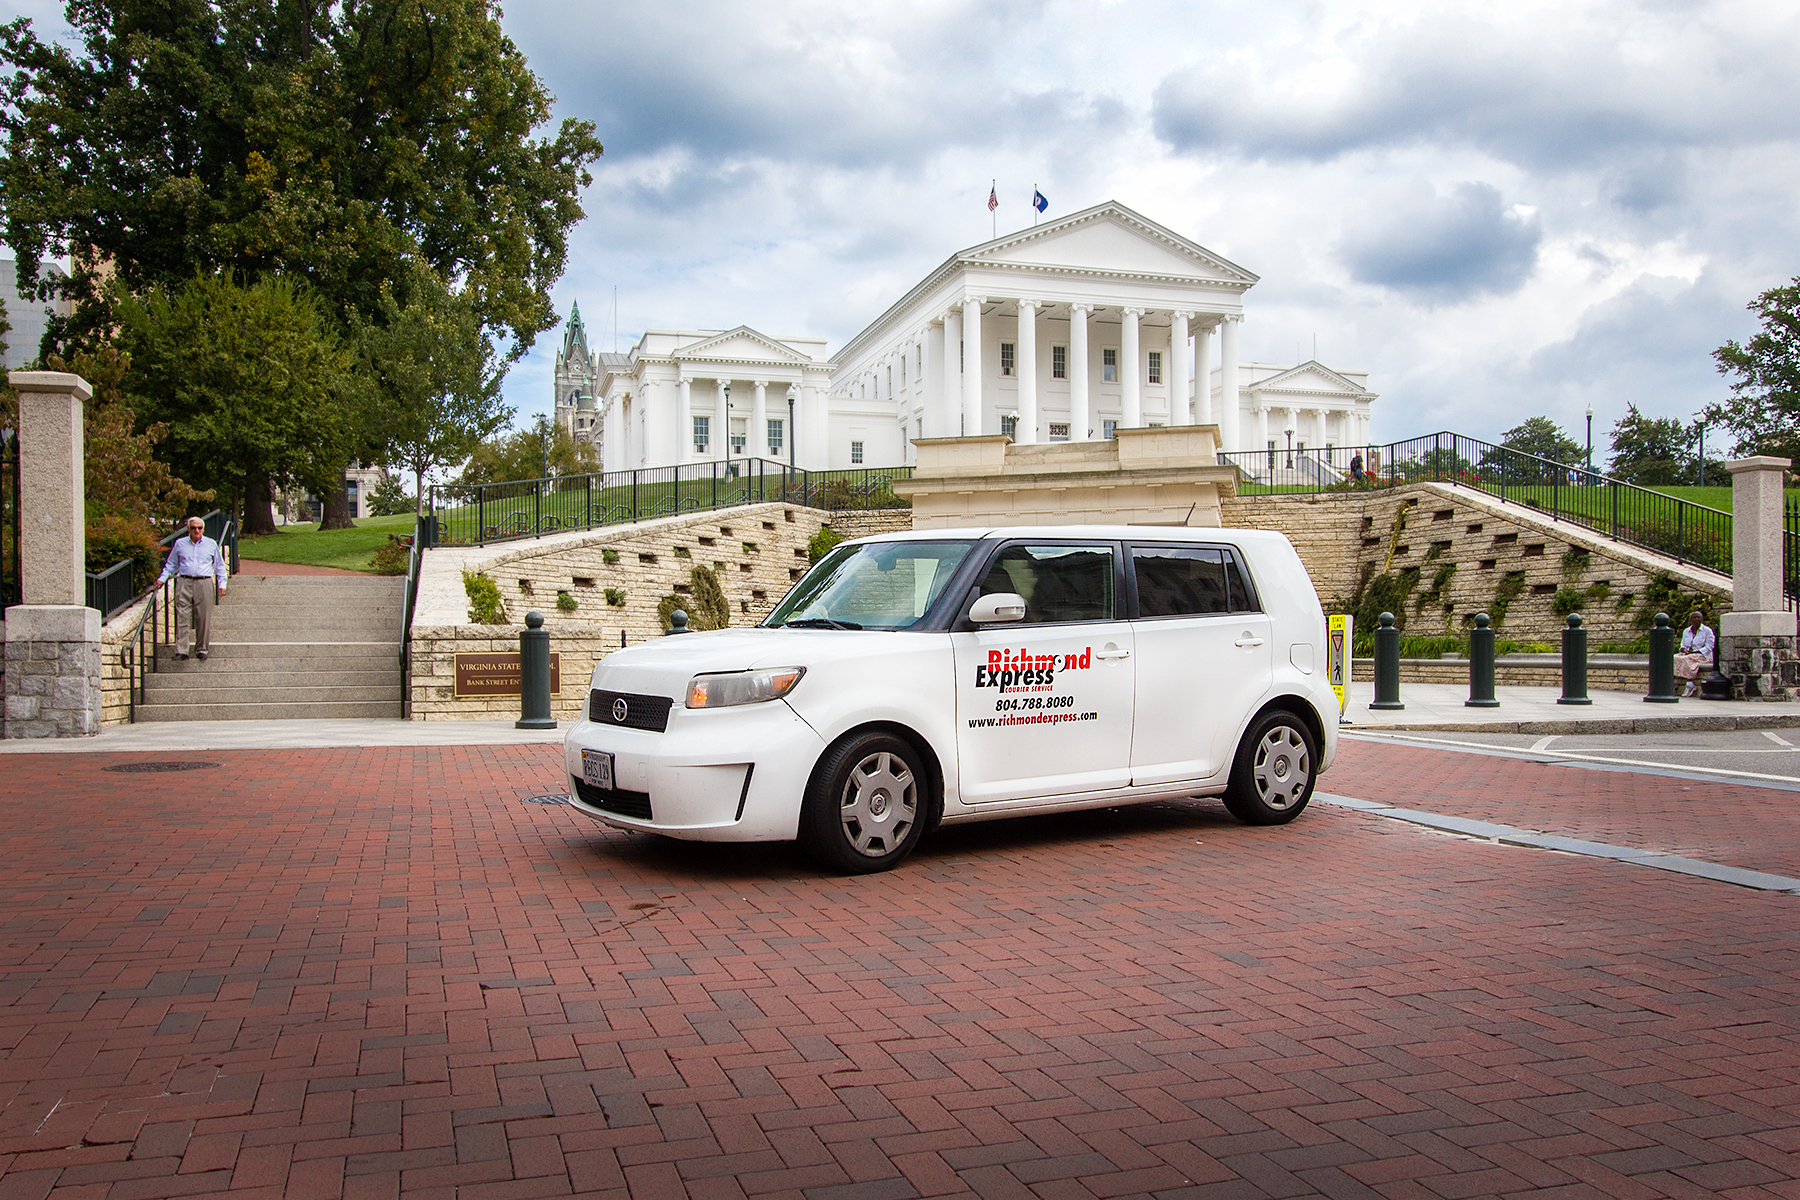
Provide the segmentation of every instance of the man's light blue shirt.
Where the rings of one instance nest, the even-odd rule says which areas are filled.
[[[160,584],[175,575],[204,577],[211,574],[220,587],[228,584],[228,571],[217,543],[209,537],[204,536],[197,542],[184,533],[173,545],[157,582]]]

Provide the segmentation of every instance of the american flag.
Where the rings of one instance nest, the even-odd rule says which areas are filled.
[[[998,208],[997,191],[997,180],[991,187],[987,206],[990,212],[994,211]]]

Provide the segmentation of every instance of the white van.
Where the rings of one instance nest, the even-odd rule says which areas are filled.
[[[1326,622],[1308,575],[1285,536],[1264,531],[1110,526],[1069,526],[914,532],[843,542],[815,566],[759,626],[673,636],[615,651],[597,665],[586,715],[565,737],[572,806],[607,825],[697,840],[800,840],[826,867],[851,874],[890,869],[940,824],[1216,793],[1243,822],[1274,825],[1297,817],[1336,751],[1338,707],[1325,673]]]

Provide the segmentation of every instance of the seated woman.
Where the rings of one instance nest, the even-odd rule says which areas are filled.
[[[1680,646],[1674,660],[1674,670],[1677,677],[1688,681],[1684,694],[1688,696],[1696,695],[1699,675],[1711,668],[1716,642],[1714,631],[1704,624],[1703,614],[1698,610],[1690,613],[1688,626],[1683,630]]]

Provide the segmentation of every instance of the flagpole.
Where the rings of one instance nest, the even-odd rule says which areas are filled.
[[[1034,214],[1033,223],[1034,228],[1038,223],[1039,211],[1036,204],[1036,198],[1039,193],[1038,186],[1034,181],[1034,190],[1032,208]]]

